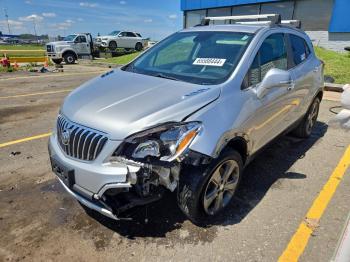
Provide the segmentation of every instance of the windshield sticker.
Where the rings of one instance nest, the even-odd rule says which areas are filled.
[[[193,65],[213,66],[222,67],[226,61],[226,59],[212,58],[198,58],[194,61]]]

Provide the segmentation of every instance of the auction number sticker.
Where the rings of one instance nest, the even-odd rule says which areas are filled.
[[[193,64],[195,65],[212,66],[222,67],[226,61],[226,59],[212,58],[197,58],[194,62]]]

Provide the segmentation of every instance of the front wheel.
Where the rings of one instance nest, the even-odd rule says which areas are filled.
[[[76,60],[76,58],[74,54],[72,53],[68,53],[64,55],[64,60],[66,64],[74,64]]]
[[[111,41],[108,46],[111,51],[116,51],[117,47],[117,43],[115,41]]]
[[[189,219],[196,224],[200,224],[209,218],[213,218],[227,207],[232,200],[238,186],[240,180],[243,167],[242,159],[239,153],[234,150],[226,149],[218,158],[213,160],[207,167],[200,168],[196,167],[191,167],[185,168],[184,172],[181,174],[178,191],[178,204],[180,208]]]
[[[298,137],[303,138],[308,138],[311,134],[312,130],[315,125],[317,121],[318,114],[319,112],[320,100],[317,96],[314,100],[309,108],[308,112],[307,112],[302,121],[296,128],[296,129],[292,131],[292,134]]]

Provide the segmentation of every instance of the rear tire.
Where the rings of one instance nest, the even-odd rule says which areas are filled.
[[[142,43],[138,42],[135,47],[135,50],[139,52],[140,51],[142,51],[143,47]]]
[[[68,53],[66,53],[63,57],[66,64],[74,64],[76,60],[76,57],[74,53],[70,52]]]
[[[62,63],[63,61],[63,59],[52,59],[53,63],[54,63],[58,65]]]
[[[313,128],[317,120],[318,114],[319,112],[320,100],[317,96],[314,100],[309,108],[308,112],[307,112],[302,121],[292,132],[293,135],[298,137],[301,138],[307,138],[311,135],[312,131]]]
[[[186,167],[182,173],[180,178],[178,190],[178,205],[183,212],[193,223],[201,225],[209,219],[215,218],[215,216],[223,211],[231,202],[239,184],[243,167],[242,159],[240,155],[237,151],[230,149],[225,149],[218,158],[213,160],[209,165],[200,168],[192,166]]]

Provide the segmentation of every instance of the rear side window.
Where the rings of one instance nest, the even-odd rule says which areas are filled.
[[[131,32],[127,32],[126,36],[129,37],[136,37],[136,35],[135,34]]]
[[[270,69],[275,68],[286,70],[288,69],[287,56],[287,51],[285,43],[284,34],[278,33],[280,34],[273,34],[266,38],[262,44],[259,51],[256,56],[246,77],[244,85],[246,87],[252,86],[260,83]]]
[[[306,60],[310,53],[309,47],[304,39],[298,36],[290,34],[292,35],[288,36],[290,37],[291,45],[293,53],[293,61],[295,65],[299,65],[301,63],[305,60]]]

